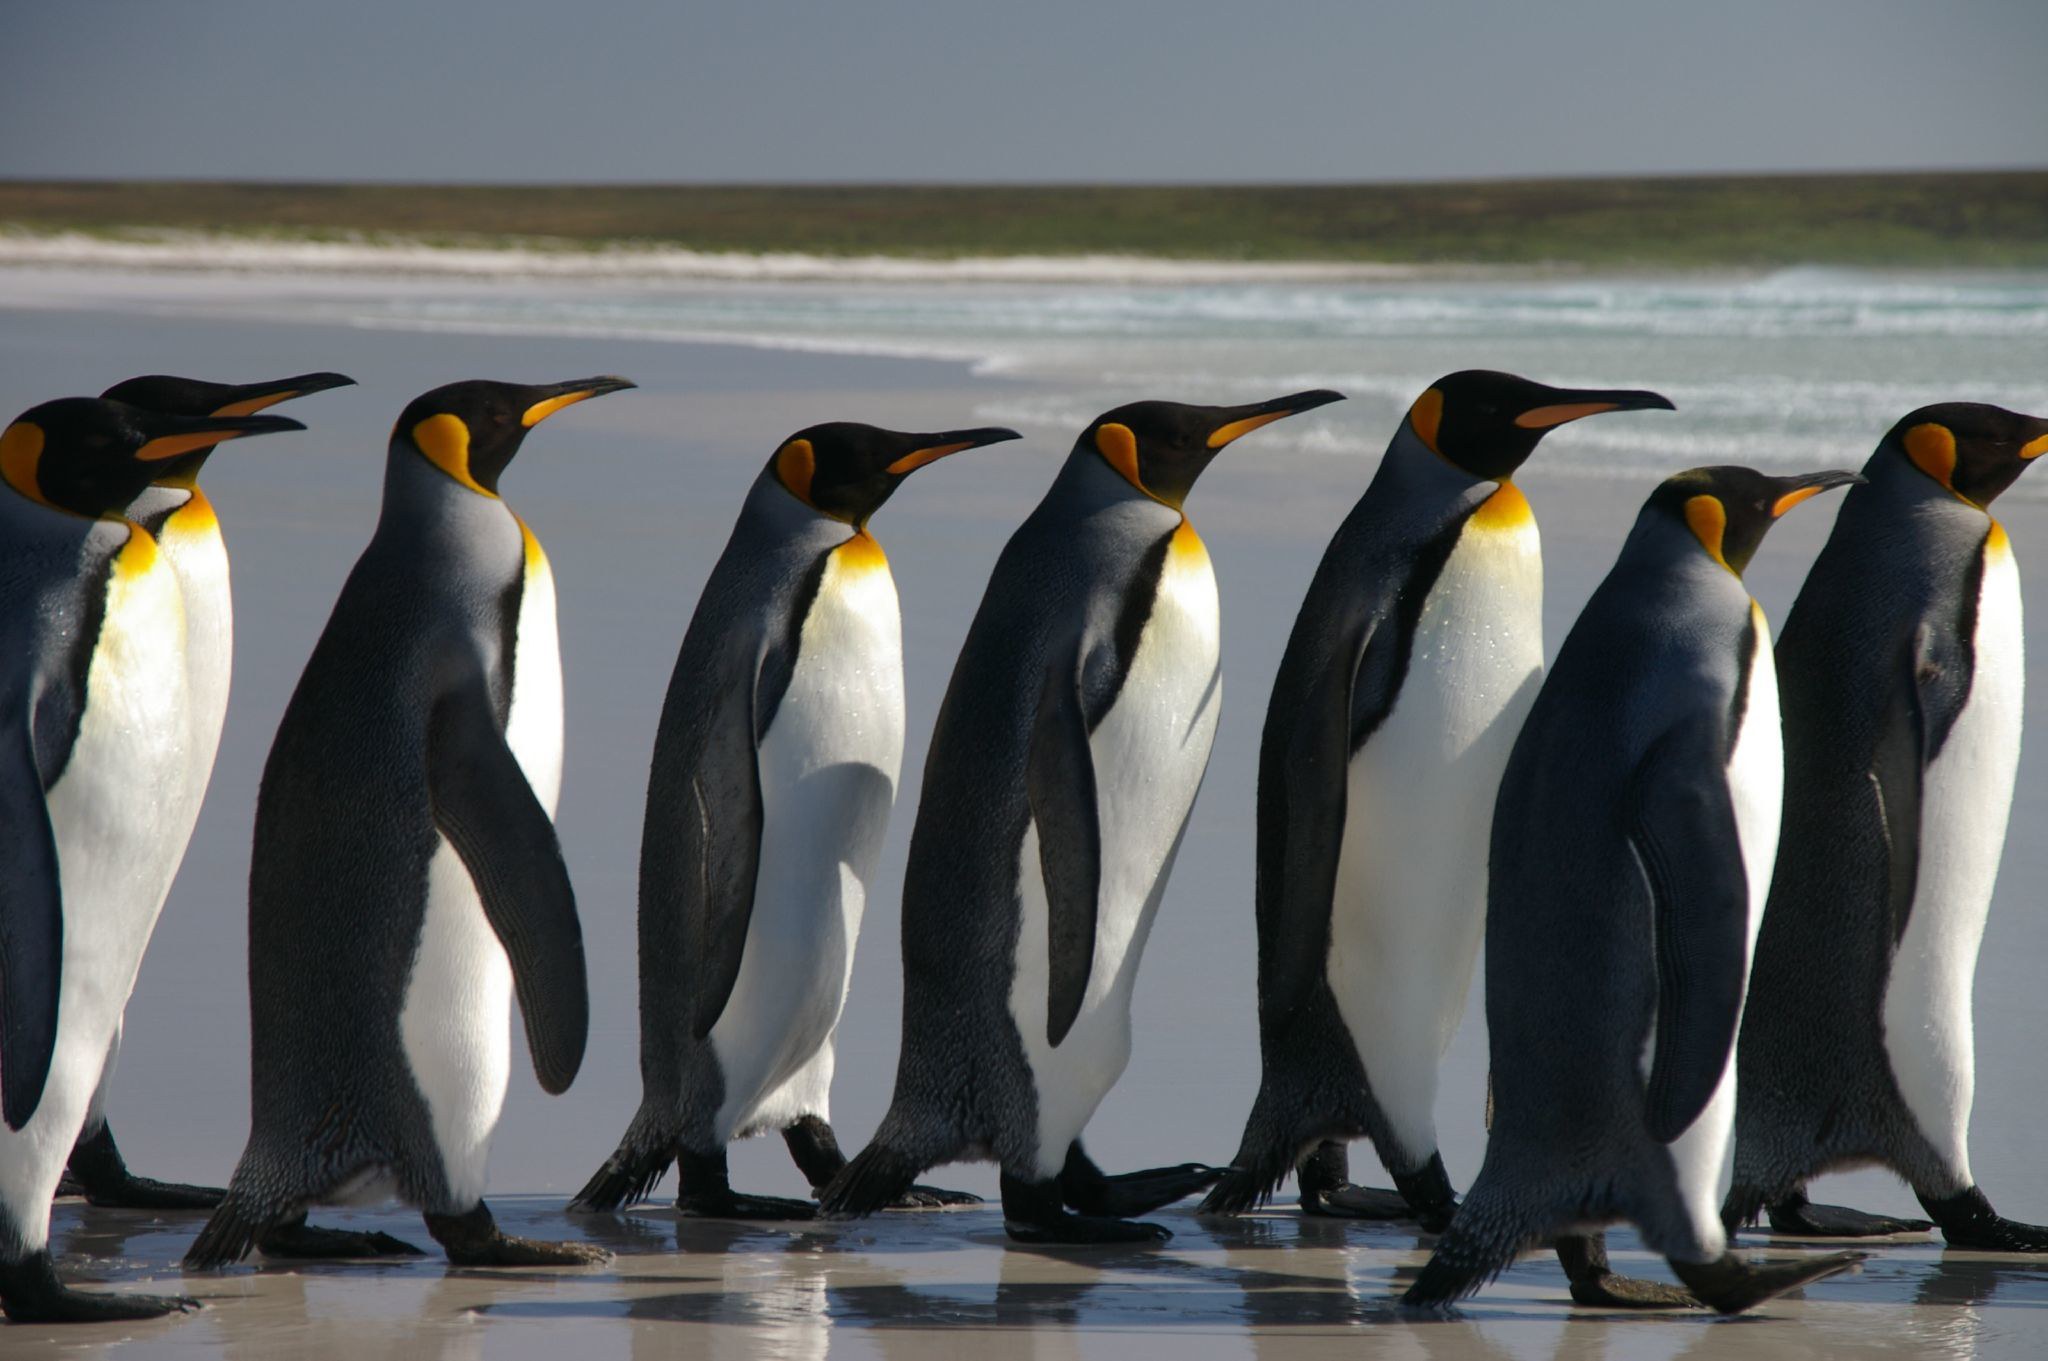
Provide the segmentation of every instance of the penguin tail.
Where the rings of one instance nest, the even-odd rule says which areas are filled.
[[[1313,1139],[1293,1128],[1297,1122],[1283,1118],[1277,1109],[1281,1104],[1263,1083],[1230,1168],[1198,1207],[1197,1214],[1240,1215],[1263,1206],[1278,1189]]]
[[[231,1185],[223,1200],[213,1213],[183,1258],[184,1268],[198,1270],[212,1270],[241,1261],[253,1250],[260,1234],[288,1216],[274,1210],[256,1205],[236,1187]]]
[[[634,1118],[617,1149],[572,1199],[567,1208],[572,1211],[611,1211],[646,1198],[674,1161],[676,1142],[659,1130],[644,1108]]]
[[[823,1214],[836,1217],[862,1217],[886,1207],[904,1196],[926,1165],[913,1156],[885,1143],[879,1135],[836,1175],[820,1195],[819,1204]]]
[[[1498,1276],[1521,1254],[1541,1238],[1543,1229],[1498,1177],[1489,1179],[1483,1170],[1430,1257],[1400,1301],[1407,1308],[1442,1310],[1474,1292]]]

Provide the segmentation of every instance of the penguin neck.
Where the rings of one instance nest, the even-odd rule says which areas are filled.
[[[775,477],[772,469],[763,469],[751,487],[735,529],[735,536],[768,543],[796,543],[808,546],[828,547],[866,533],[865,529],[819,511],[793,494]]]
[[[416,541],[446,544],[457,551],[500,540],[523,548],[524,534],[517,518],[503,500],[467,489],[411,449],[394,444],[389,452],[378,533],[394,532]]]
[[[1881,447],[1863,466],[1866,485],[1850,488],[1840,515],[1855,518],[1868,509],[1898,523],[1950,529],[1959,524],[1974,528],[1995,517],[1990,507],[1977,505],[1947,489],[1892,447]]]
[[[1714,558],[1690,529],[1662,507],[1647,506],[1640,512],[1608,579],[1632,583],[1631,590],[1666,582],[1690,593],[1705,592],[1708,598],[1722,596],[1747,608],[1753,600],[1743,578]]]
[[[1155,520],[1166,529],[1188,521],[1186,514],[1135,487],[1091,448],[1076,445],[1041,503],[1041,510],[1079,519],[1102,511],[1133,514],[1147,521]]]
[[[129,504],[125,513],[127,517],[139,523],[153,535],[161,536],[166,521],[200,497],[196,484],[189,487],[157,483],[148,487]]]
[[[1427,447],[1404,419],[1391,442],[1365,494],[1374,498],[1397,498],[1403,505],[1442,504],[1464,508],[1482,503],[1504,484],[1498,480],[1475,477]]]

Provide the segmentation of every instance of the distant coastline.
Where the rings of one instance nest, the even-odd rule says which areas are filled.
[[[586,278],[1201,282],[1380,278],[1472,267],[1558,270],[1765,269],[1794,265],[1906,268],[2048,268],[2048,170],[1976,173],[1813,175],[1282,186],[533,186],[57,181],[0,181],[0,262],[473,274],[521,273]]]

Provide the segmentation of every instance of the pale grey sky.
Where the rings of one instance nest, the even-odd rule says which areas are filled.
[[[1123,0],[729,0],[722,4],[600,0],[0,0],[0,176],[613,181],[1332,180],[1812,169],[2009,167],[2048,165],[2048,0],[1553,0],[1130,2]]]

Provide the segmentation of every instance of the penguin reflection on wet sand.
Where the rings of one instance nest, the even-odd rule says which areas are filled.
[[[551,819],[562,772],[562,690],[552,577],[537,539],[499,497],[498,481],[531,428],[568,405],[633,385],[608,376],[538,387],[472,380],[435,389],[407,406],[390,438],[380,523],[345,586],[282,719],[258,797],[250,883],[252,1132],[223,1202],[185,1257],[188,1267],[217,1267],[259,1247],[269,1257],[367,1256],[417,1251],[392,1237],[307,1227],[308,1206],[398,1197],[417,1208],[451,1261],[467,1265],[575,1265],[605,1256],[587,1243],[546,1243],[504,1235],[481,1199],[489,1150],[510,1074],[509,1009],[515,989],[542,1089],[563,1092],[581,1065],[589,1003],[579,918]]]
[[[1131,995],[1141,954],[1210,753],[1221,697],[1216,583],[1205,548],[1180,508],[1195,480],[1225,445],[1269,423],[1341,398],[1316,390],[1235,408],[1144,401],[1108,411],[1083,432],[1045,498],[1004,548],[953,673],[933,737],[909,853],[903,902],[904,1028],[893,1101],[872,1142],[823,1193],[827,1212],[865,1214],[897,1200],[925,1168],[966,1157],[998,1162],[1007,1231],[1027,1242],[1142,1242],[1169,1236],[1162,1227],[1126,1220],[1210,1185],[1221,1171],[1192,1164],[1108,1177],[1085,1155],[1078,1136],[1129,1060]]]
[[[1456,1206],[1433,1126],[1439,1064],[1463,1013],[1486,912],[1486,842],[1500,774],[1542,677],[1542,577],[1537,523],[1512,477],[1551,429],[1598,413],[1672,408],[1655,392],[1555,388],[1503,373],[1467,370],[1445,376],[1420,395],[1400,425],[1370,486],[1332,539],[1305,597],[1276,678],[1261,740],[1256,889],[1262,1082],[1231,1171],[1203,1203],[1204,1212],[1240,1213],[1263,1201],[1297,1165],[1304,1213],[1350,1217],[1415,1218],[1440,1231]],[[1372,1137],[1400,1191],[1370,1191],[1347,1183],[1344,1139]]]
[[[640,945],[643,1101],[618,1149],[579,1194],[572,1208],[610,1209],[644,1196],[673,1161],[681,1163],[677,1210],[690,1216],[808,1219],[815,1211],[808,1201],[736,1194],[728,1183],[726,1144],[760,1132],[779,1130],[808,1185],[821,1190],[846,1164],[828,1120],[835,1031],[846,998],[856,941],[900,772],[905,720],[900,610],[893,578],[867,522],[910,473],[954,453],[1020,437],[1001,427],[912,434],[838,422],[800,430],[781,445],[753,484],[729,543],[707,582],[681,647],[655,741],[641,852]],[[978,1204],[975,1196],[914,1186],[908,1205]]]
[[[127,515],[153,535],[181,584],[186,623],[187,706],[192,732],[192,754],[178,800],[185,835],[168,849],[162,886],[167,895],[204,800],[225,719],[232,667],[232,606],[226,548],[214,509],[197,480],[214,446],[204,446],[164,462],[154,482],[127,507]],[[121,1033],[118,1027],[59,1194],[81,1194],[95,1206],[149,1209],[206,1209],[220,1203],[221,1189],[156,1181],[130,1173],[105,1117],[105,1103],[117,1062]],[[321,372],[247,384],[225,384],[166,375],[130,378],[106,390],[101,397],[152,411],[186,417],[253,415],[281,402],[354,383],[341,374]]]
[[[1977,403],[1923,407],[1900,420],[1874,451],[1788,617],[1778,654],[1786,724],[1786,819],[1739,1046],[1735,1171],[1725,1219],[1737,1226],[1767,1208],[1774,1228],[1803,1235],[1852,1236],[1924,1229],[1931,1225],[1807,1203],[1803,1183],[1828,1170],[1877,1162],[1905,1178],[1952,1247],[2048,1253],[2048,1229],[2000,1218],[1972,1176],[1966,1140],[1974,1090],[1973,979],[2010,811],[2021,737],[2024,664],[2020,582],[2009,539],[1987,508],[2048,446],[2048,421]]]
[[[270,416],[188,418],[91,398],[67,398],[34,407],[0,435],[0,720],[0,1126],[0,1306],[13,1321],[66,1322],[148,1318],[194,1305],[182,1298],[75,1292],[59,1283],[48,1246],[51,1201],[100,1079],[189,824],[180,805],[192,760],[185,620],[178,574],[152,534],[120,513],[179,457],[231,438],[303,429],[298,422]]]
[[[1483,1168],[1403,1303],[1443,1307],[1500,1273],[1523,1250],[1558,1236],[1575,1297],[1608,1304],[1671,1305],[1677,1291],[1607,1275],[1596,1235],[1608,1222],[1630,1220],[1700,1302],[1733,1313],[1854,1264],[1854,1253],[1755,1267],[1729,1253],[1716,1201],[1733,1115],[1733,1048],[1781,817],[1782,749],[1769,629],[1740,576],[1773,520],[1820,490],[1861,480],[1845,471],[1776,478],[1738,467],[1694,469],[1665,480],[1646,502],[1614,566],[1572,628],[1514,746],[1497,799],[1491,839],[1485,951],[1493,1117]]]

